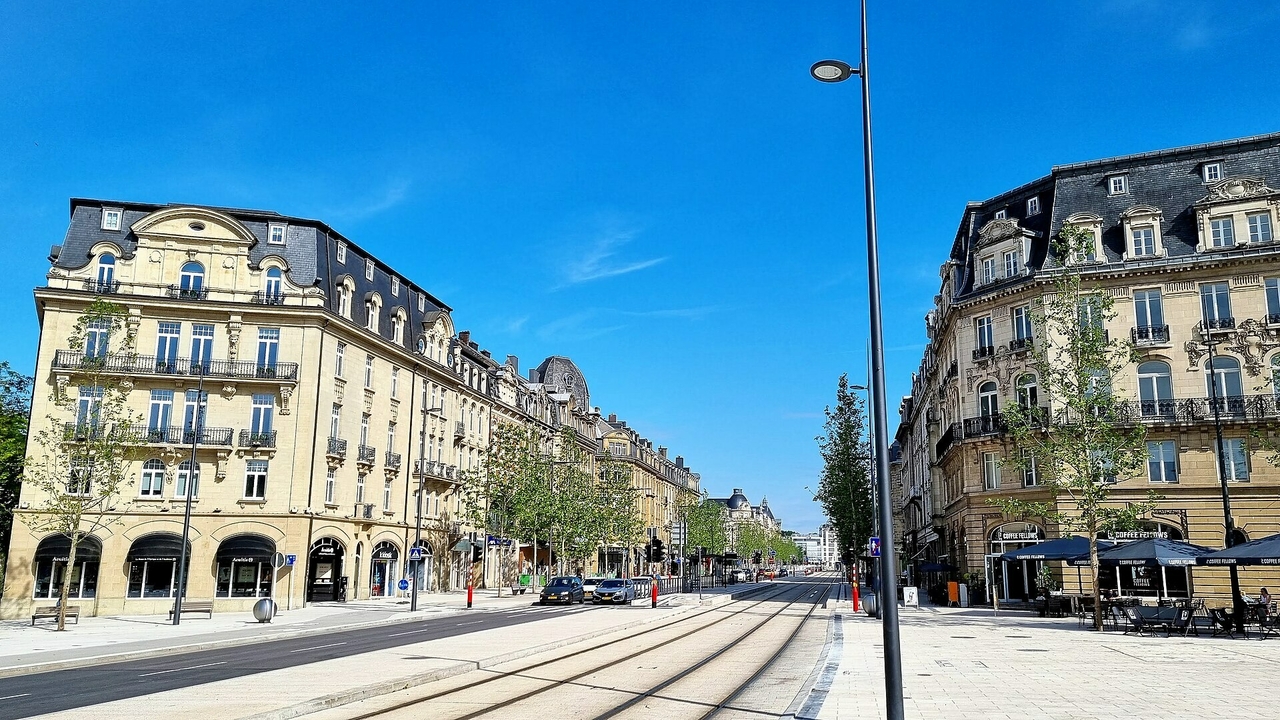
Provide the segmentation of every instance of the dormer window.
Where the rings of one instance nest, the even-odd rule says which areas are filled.
[[[346,251],[347,249],[345,243],[339,242],[336,248],[336,258],[339,263],[345,263],[346,257]]]
[[[270,223],[268,233],[268,243],[276,245],[284,245],[286,237],[286,225],[282,224]]]
[[[1064,222],[1063,229],[1074,228],[1085,232],[1087,236],[1080,247],[1070,249],[1071,255],[1063,260],[1069,263],[1093,263],[1098,262],[1104,257],[1101,242],[1103,219],[1094,213],[1082,212],[1069,216]]]
[[[1233,217],[1210,218],[1211,242],[1211,246],[1215,248],[1220,248],[1233,247],[1235,243],[1233,221]]]
[[[398,297],[400,290],[400,282],[399,277],[393,276],[391,280],[391,292],[393,296]]]
[[[1262,242],[1269,242],[1273,240],[1271,217],[1270,212],[1260,212],[1246,215],[1249,232],[1249,238],[1251,243]]]
[[[994,255],[981,259],[981,284],[988,284],[995,281],[996,277],[996,261]]]
[[[995,219],[1007,219],[1007,209],[1002,208],[995,213]]]
[[[1005,269],[1005,278],[1011,278],[1018,276],[1022,272],[1021,254],[1019,250],[1014,250],[1003,253],[1003,261]]]
[[[1132,239],[1133,255],[1136,257],[1148,257],[1156,255],[1155,244],[1155,235],[1153,227],[1149,225],[1134,227],[1131,232]]]
[[[419,312],[426,312],[426,297],[425,293],[420,293],[418,297],[418,308]]]
[[[365,265],[365,275],[366,279],[372,281],[374,278],[374,265],[373,261],[367,259]]]
[[[1207,163],[1202,166],[1202,173],[1203,181],[1207,183],[1216,182],[1222,179],[1222,168],[1221,163],[1217,162]]]
[[[103,208],[102,212],[101,229],[112,231],[120,231],[122,223],[122,210],[115,208]]]
[[[1029,217],[1039,214],[1041,210],[1038,195],[1027,199],[1026,214]]]
[[[1109,195],[1113,196],[1127,194],[1129,191],[1127,179],[1127,174],[1108,177],[1108,187]]]

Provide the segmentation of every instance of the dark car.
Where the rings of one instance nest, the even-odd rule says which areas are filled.
[[[596,588],[593,595],[593,604],[629,604],[636,598],[635,587],[631,580],[615,579],[605,579]]]
[[[553,577],[543,589],[540,595],[540,604],[559,603],[570,604],[576,601],[580,604],[584,603],[584,594],[582,582],[578,577]]]

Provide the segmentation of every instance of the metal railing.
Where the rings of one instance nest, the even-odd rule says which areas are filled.
[[[973,350],[973,359],[976,361],[995,355],[995,348],[992,344],[988,346],[981,346]]]
[[[82,370],[96,370],[101,372],[137,375],[175,375],[246,379],[269,379],[295,381],[298,374],[298,364],[291,362],[278,362],[261,365],[254,361],[202,360],[191,360],[187,358],[166,358],[149,355],[113,353],[102,356],[88,356],[84,353],[67,350],[56,350],[53,365],[54,369]]]
[[[353,518],[370,519],[374,518],[374,504],[370,503],[356,503],[354,507]]]
[[[263,447],[272,448],[276,447],[276,431],[273,430],[261,432],[256,432],[248,430],[240,430],[238,445],[240,447]]]
[[[84,284],[84,290],[97,294],[117,294],[119,290],[120,285],[119,281],[111,281],[101,282],[95,279],[87,279]]]
[[[208,288],[202,286],[198,288],[183,288],[177,285],[169,285],[167,288],[167,296],[172,299],[191,300],[205,300],[208,296]]]
[[[1009,346],[1010,352],[1018,352],[1028,350],[1032,348],[1034,343],[1034,339],[1030,337],[1018,338],[1010,341]]]
[[[269,305],[280,305],[284,304],[284,294],[280,292],[270,292],[261,290],[254,293],[251,302],[256,304]]]
[[[106,436],[105,428],[98,423],[90,422],[68,422],[64,424],[64,430],[63,439],[69,441],[78,441],[99,440]]]
[[[1201,322],[1200,327],[1204,330],[1227,330],[1234,329],[1236,325],[1234,317],[1229,316],[1212,319],[1206,319]]]
[[[400,468],[402,464],[402,458],[401,454],[389,451],[386,451],[385,456],[385,466],[391,468]]]
[[[465,437],[466,431],[465,423],[461,421],[456,421],[455,424],[454,433],[455,437]]]
[[[177,445],[190,445],[194,442],[200,445],[231,447],[233,439],[233,428],[204,427],[200,429],[198,440],[194,430],[178,426],[164,427],[151,427],[145,424],[115,426],[112,430],[111,437],[134,443]]]
[[[376,447],[365,445],[358,445],[357,458],[358,463],[372,464],[375,462],[376,454]]]
[[[1170,336],[1168,325],[1158,325],[1154,326],[1140,326],[1136,327],[1131,330],[1131,338],[1135,344],[1160,343],[1169,342]]]
[[[347,441],[343,439],[331,437],[328,440],[326,454],[339,457],[346,457],[347,451]]]
[[[935,446],[935,459],[941,459],[950,448],[958,441],[963,438],[963,433],[961,423],[952,423],[942,435],[937,442]]]
[[[416,460],[414,463],[414,477],[431,477],[448,480],[453,480],[457,478],[458,474],[458,470],[456,466],[450,465],[440,461],[427,460],[429,461]]]

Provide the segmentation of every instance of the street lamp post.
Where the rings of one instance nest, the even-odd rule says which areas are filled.
[[[423,417],[420,438],[420,456],[418,466],[418,486],[417,491],[414,547],[421,553],[421,535],[423,495],[425,491],[426,463],[425,449],[427,417],[429,413],[435,413],[443,411],[441,407],[426,408],[424,404],[422,413]],[[414,562],[413,582],[411,589],[411,611],[416,611],[418,603],[418,587],[421,580],[422,560],[420,556]]]
[[[1235,527],[1231,509],[1225,453],[1220,412],[1220,401],[1218,393],[1218,378],[1215,365],[1215,350],[1219,341],[1206,333],[1203,340],[1208,348],[1210,399],[1212,405],[1216,439],[1216,448],[1224,517],[1225,535],[1225,547],[1232,548],[1235,540]],[[1244,606],[1241,593],[1237,565],[1231,564],[1230,574],[1233,608],[1233,617],[1239,629],[1243,631],[1244,615]]]
[[[193,496],[195,491],[195,483],[198,476],[197,453],[199,436],[202,428],[204,409],[206,403],[203,390],[204,366],[198,366],[200,370],[197,387],[196,402],[191,423],[192,439],[189,469],[186,482],[182,541],[178,571],[178,582],[175,598],[172,624],[176,626],[180,624],[181,611],[187,577],[188,547]]]
[[[884,357],[873,165],[867,33],[866,0],[862,0],[860,9],[861,47],[860,67],[854,68],[840,61],[820,61],[811,67],[812,77],[823,82],[840,82],[857,74],[861,80],[865,199],[867,228],[868,281],[870,326],[874,447],[875,454],[878,495],[882,500],[890,497],[886,439],[887,415],[884,397]],[[897,592],[896,561],[893,542],[881,542],[881,602],[883,621],[884,652],[887,720],[904,720],[904,711],[899,626],[896,599]],[[893,537],[893,521],[890,502],[881,502],[878,511],[882,532],[889,537]]]

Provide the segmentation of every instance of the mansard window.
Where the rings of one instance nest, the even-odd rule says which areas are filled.
[[[994,282],[996,278],[996,261],[994,256],[986,257],[981,260],[981,284],[988,284]]]
[[[1007,209],[1002,208],[996,212],[994,218],[997,219],[1007,219]]]
[[[1207,163],[1202,166],[1202,176],[1205,183],[1220,181],[1222,178],[1222,168],[1221,163]]]
[[[1233,217],[1222,217],[1210,219],[1211,239],[1211,243],[1212,247],[1217,248],[1234,247],[1235,243],[1233,221]]]
[[[426,297],[425,293],[419,293],[418,298],[418,312],[426,312]]]
[[[1027,200],[1026,214],[1028,217],[1036,215],[1040,213],[1040,200],[1037,195]]]
[[[371,260],[366,260],[365,267],[365,275],[366,279],[372,281],[374,278],[374,262]]]
[[[1134,257],[1147,257],[1156,255],[1155,238],[1154,228],[1149,225],[1133,227],[1131,233],[1133,253]]]
[[[1128,185],[1128,180],[1127,175],[1118,175],[1107,178],[1109,196],[1122,195],[1127,194],[1129,190]]]
[[[400,279],[394,275],[391,280],[391,292],[393,296],[398,297],[400,290]]]
[[[1269,242],[1273,240],[1271,217],[1269,212],[1261,212],[1259,213],[1251,213],[1246,216],[1248,226],[1250,242]]]
[[[1021,260],[1021,252],[1016,250],[1003,253],[1003,261],[1006,278],[1012,278],[1018,276],[1021,272],[1022,265]]]
[[[285,244],[286,234],[286,225],[282,224],[273,223],[269,224],[268,241],[269,244],[281,245]]]
[[[392,327],[392,340],[397,344],[403,344],[404,340],[405,314],[402,308],[397,308],[391,319]]]
[[[112,231],[120,231],[122,224],[122,210],[117,208],[103,208],[102,213],[101,229]]]
[[[379,329],[379,318],[381,307],[381,300],[375,293],[366,303],[366,329],[376,333]]]
[[[97,285],[98,292],[112,292],[112,288],[114,283],[114,273],[116,262],[115,256],[109,252],[104,252],[98,256],[97,265]]]
[[[345,264],[346,256],[346,243],[338,242],[336,248],[336,256],[337,262]]]
[[[349,277],[345,277],[340,280],[337,288],[338,300],[338,311],[339,315],[351,321],[352,302],[354,291],[354,284]]]

